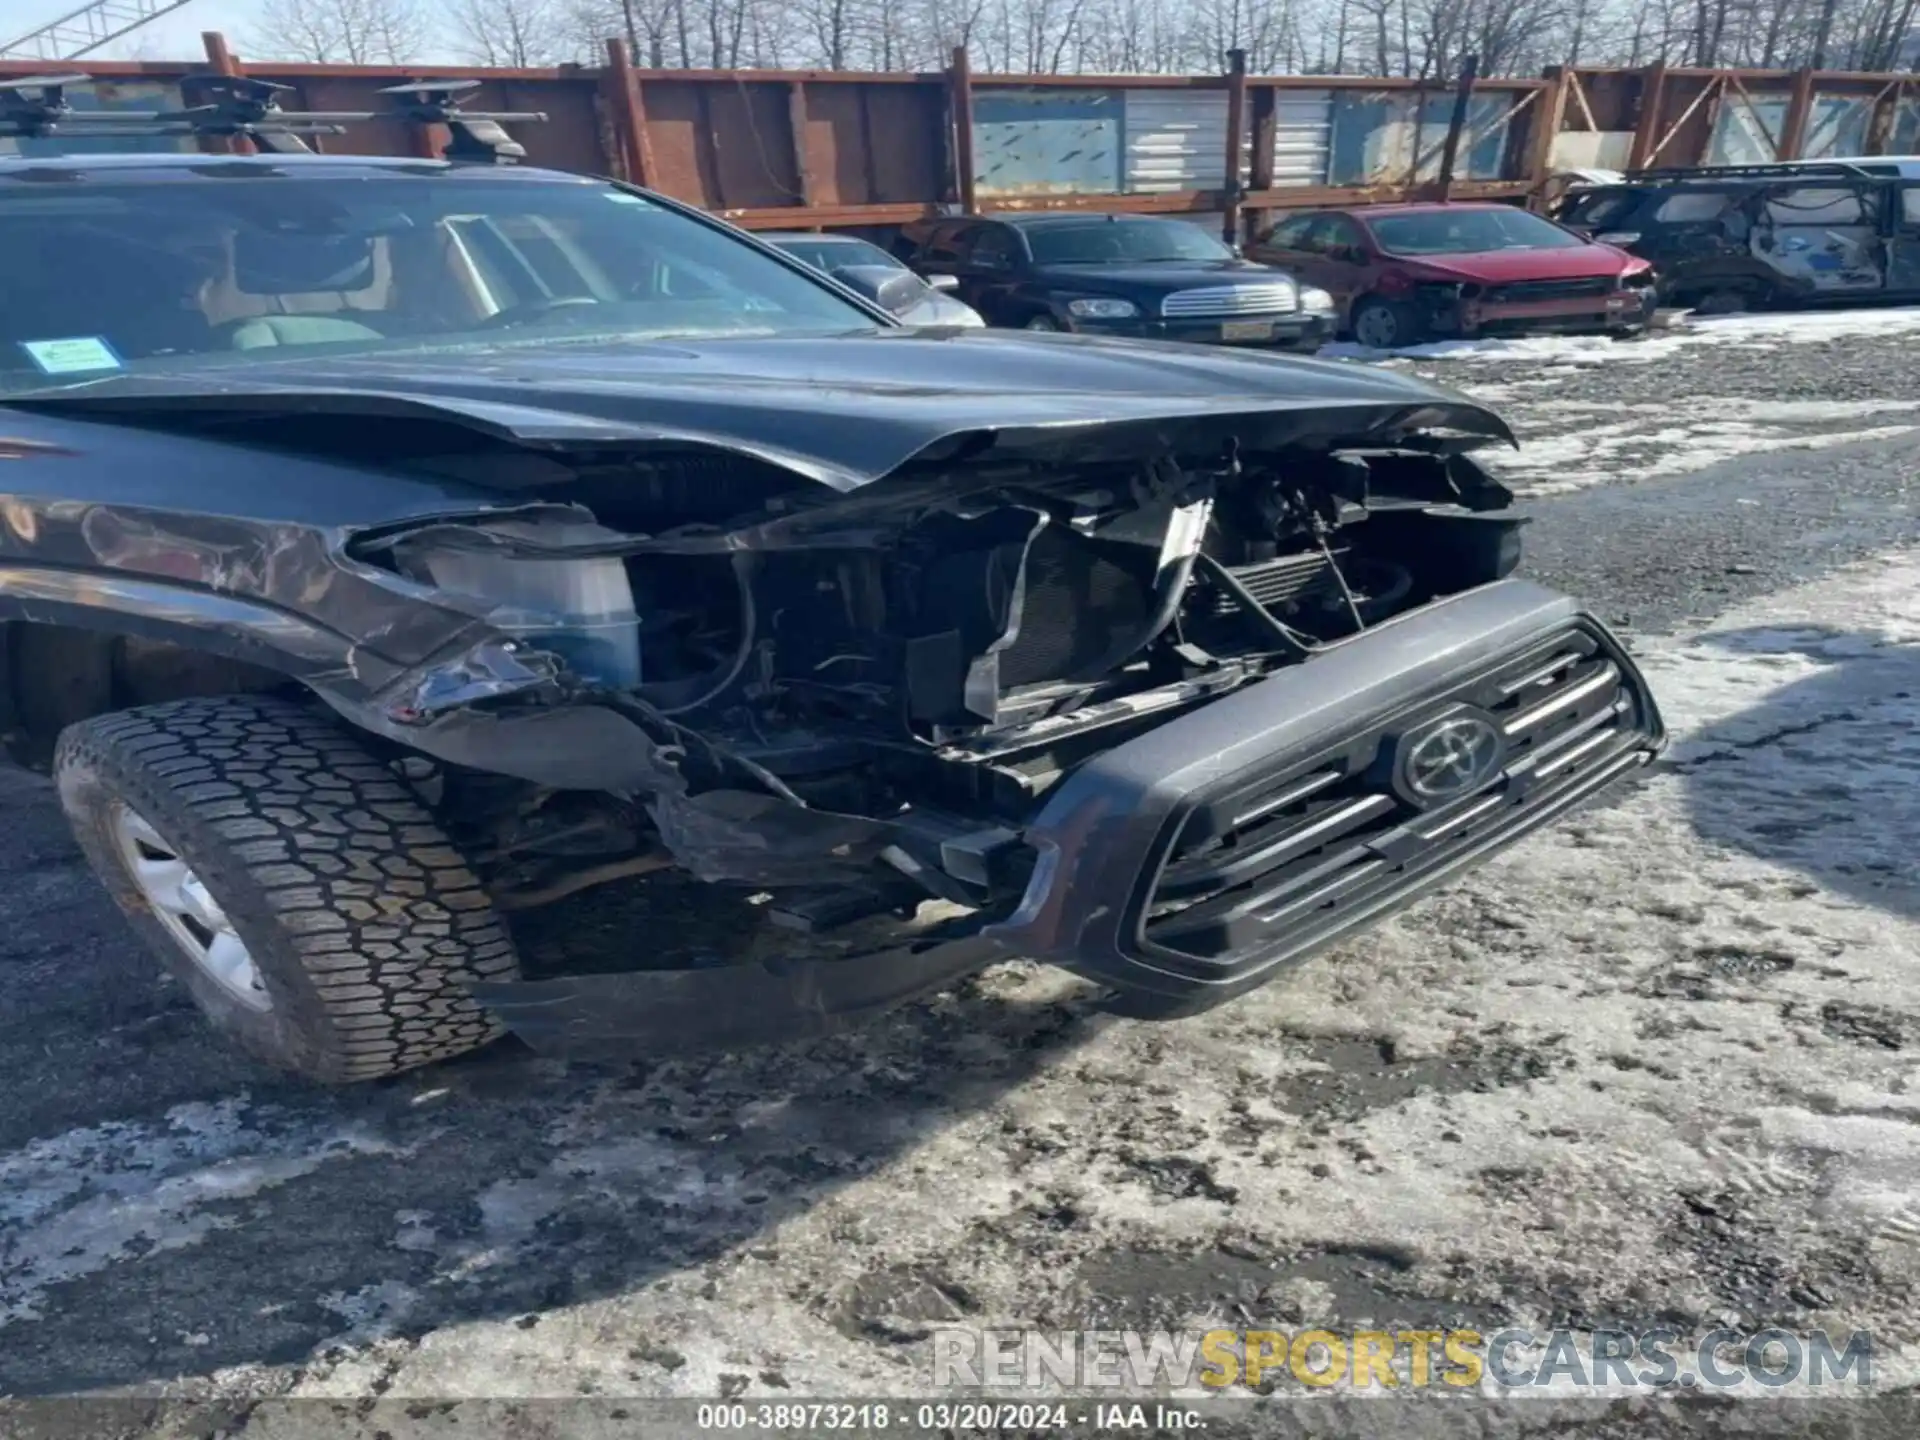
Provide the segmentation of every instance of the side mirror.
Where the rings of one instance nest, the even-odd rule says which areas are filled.
[[[832,278],[893,314],[902,314],[920,302],[927,288],[922,280],[910,272],[887,266],[868,265],[840,267],[831,272]]]
[[[959,288],[959,281],[957,276],[950,274],[934,274],[923,277],[926,285],[933,290],[944,292],[953,292]]]

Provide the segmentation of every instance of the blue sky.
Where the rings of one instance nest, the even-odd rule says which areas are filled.
[[[204,54],[199,35],[206,30],[224,30],[235,50],[243,50],[243,36],[258,7],[258,0],[190,0],[185,6],[146,25],[112,46],[94,54],[97,59],[200,59]],[[83,0],[17,0],[0,6],[5,18],[0,21],[0,44],[77,8]]]

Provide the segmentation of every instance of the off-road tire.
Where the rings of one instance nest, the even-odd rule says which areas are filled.
[[[103,715],[68,727],[58,739],[54,769],[63,806],[91,866],[146,941],[214,1023],[260,1059],[319,1082],[339,1084],[373,1079],[458,1055],[496,1039],[501,1029],[467,992],[469,982],[511,980],[519,971],[511,941],[478,880],[414,792],[335,719],[296,702],[264,696],[238,695],[175,702]],[[129,872],[111,832],[117,805],[128,806],[153,826],[199,876],[247,945],[272,1004],[256,1011],[229,994],[184,952],[153,912]]]

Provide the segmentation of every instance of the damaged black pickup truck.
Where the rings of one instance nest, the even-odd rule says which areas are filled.
[[[0,726],[15,759],[52,770],[81,844],[108,889],[211,1018],[266,1059],[327,1082],[369,1078],[460,1053],[511,1027],[539,1047],[653,1050],[817,1033],[1012,956],[1057,963],[1096,981],[1127,1014],[1172,1016],[1216,1005],[1457,876],[1658,753],[1658,710],[1620,644],[1576,602],[1515,577],[1522,525],[1472,450],[1511,438],[1501,419],[1453,392],[1368,366],[1079,336],[904,328],[873,304],[734,230],[645,191],[532,169],[343,157],[178,155],[0,160]],[[661,971],[635,933],[631,973],[523,976],[501,912],[673,866],[792,939],[737,963]]]

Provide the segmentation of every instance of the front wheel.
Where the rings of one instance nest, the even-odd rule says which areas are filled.
[[[1062,328],[1055,319],[1049,315],[1043,313],[1032,316],[1025,323],[1024,328],[1031,331],[1044,332],[1059,332]]]
[[[1411,305],[1376,297],[1366,297],[1355,307],[1350,326],[1355,342],[1370,349],[1391,350],[1405,348],[1419,342],[1423,326],[1418,314]]]
[[[1735,289],[1721,289],[1708,292],[1699,299],[1695,307],[1696,313],[1706,316],[1731,315],[1745,313],[1752,307],[1752,298],[1746,291]]]
[[[514,979],[518,969],[511,942],[478,880],[415,793],[338,722],[296,702],[240,695],[187,700],[104,715],[70,726],[59,739],[54,766],[62,804],[91,866],[141,935],[215,1025],[268,1063],[329,1084],[376,1078],[458,1055],[495,1039],[501,1029],[467,992],[470,982]]]

